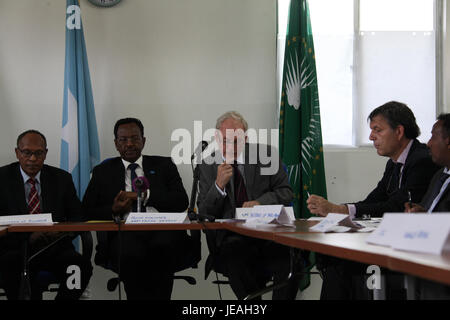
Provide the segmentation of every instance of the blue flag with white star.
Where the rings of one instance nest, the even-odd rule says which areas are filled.
[[[79,197],[81,200],[89,183],[91,170],[100,160],[100,154],[95,112],[85,43],[81,18],[81,13],[79,4],[77,0],[67,0],[65,27],[66,32],[64,88],[62,128],[60,167],[72,174],[73,180]]]

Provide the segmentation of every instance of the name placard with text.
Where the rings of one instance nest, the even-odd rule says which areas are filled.
[[[178,213],[163,213],[159,212],[155,213],[151,212],[131,212],[126,219],[125,224],[159,224],[182,223],[190,223],[186,212]]]

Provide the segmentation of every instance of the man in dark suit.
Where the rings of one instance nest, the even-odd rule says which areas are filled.
[[[400,212],[404,210],[404,203],[408,201],[410,193],[412,201],[420,201],[424,195],[433,174],[438,170],[438,166],[433,163],[429,154],[427,147],[416,139],[420,134],[420,130],[417,126],[413,112],[403,103],[391,101],[373,110],[369,116],[371,132],[369,139],[373,142],[378,154],[389,158],[382,178],[375,189],[369,194],[365,200],[351,204],[335,204],[317,195],[312,195],[307,201],[310,213],[326,216],[329,212],[349,214],[351,218],[360,218],[364,216],[380,217],[386,212]],[[355,288],[351,286],[352,281],[346,279],[359,278],[366,273],[366,266],[344,260],[328,257],[318,259],[319,267],[323,268],[324,281],[323,282],[321,299],[330,299],[368,298],[368,291],[363,288],[360,293],[355,292]],[[398,289],[399,285],[394,285],[394,282],[402,283],[402,276],[394,276],[390,273],[391,278],[396,280],[388,281],[391,288],[386,291],[389,298],[404,297],[404,289]]]
[[[117,121],[114,128],[115,145],[120,157],[110,159],[95,167],[89,184],[83,199],[83,207],[91,219],[110,220],[117,215],[121,217],[130,212],[135,203],[136,195],[132,193],[132,177],[144,176],[148,179],[150,195],[146,206],[155,208],[158,212],[182,212],[188,207],[188,198],[177,169],[170,158],[157,156],[141,156],[145,143],[144,128],[140,120],[133,118],[126,118]],[[173,275],[180,267],[180,259],[189,253],[189,239],[186,231],[150,231],[134,232],[122,232],[122,253],[120,261],[120,277],[123,282],[128,299],[170,299],[173,285]],[[108,232],[106,247],[97,246],[97,258],[102,256],[112,264],[112,269],[118,272],[119,264],[118,248],[119,240],[117,232]]]
[[[442,167],[442,169],[438,170],[433,177],[430,183],[427,191],[420,204],[413,203],[411,206],[409,202],[405,202],[405,211],[413,213],[418,212],[438,213],[439,212],[450,212],[450,190],[449,186],[450,182],[450,113],[439,115],[437,122],[433,126],[431,133],[433,133],[427,144],[429,148],[433,162]],[[450,299],[450,287],[437,283],[423,279],[418,279],[416,284],[419,289],[417,297],[421,299]]]
[[[0,215],[15,215],[45,213],[52,213],[52,218],[54,222],[77,221],[83,220],[80,201],[77,196],[71,175],[63,170],[43,164],[47,153],[46,137],[36,130],[30,130],[19,135],[15,152],[19,161],[0,168]],[[31,298],[36,299],[42,298],[42,293],[36,282],[36,273],[43,270],[51,272],[56,276],[59,282],[59,288],[56,299],[78,299],[86,287],[92,274],[92,263],[75,251],[71,238],[67,237],[49,249],[43,252],[30,262],[31,278]],[[0,239],[0,273],[4,283],[8,299],[17,299],[19,294],[20,275],[22,269],[21,246],[22,240],[21,235],[11,234]],[[38,233],[34,232],[29,238],[31,254],[63,235],[58,233]],[[66,270],[70,265],[76,265],[80,267],[81,275],[81,289],[71,289],[66,286],[67,278],[72,274]]]
[[[293,194],[281,162],[277,153],[267,154],[273,160],[266,165],[262,164],[258,155],[261,145],[251,145],[245,144],[246,139],[247,123],[243,117],[237,112],[227,112],[217,120],[216,131],[216,136],[220,149],[200,165],[200,174],[198,206],[200,214],[212,215],[218,218],[234,218],[236,209],[240,207],[252,207],[256,205],[281,204],[288,206],[292,200]],[[289,248],[269,241],[251,238],[223,230],[214,231],[210,230],[207,234],[210,250],[210,255],[207,261],[206,272],[209,273],[212,264],[228,276],[233,291],[239,300],[265,287],[266,282],[273,277],[276,284],[287,278],[289,271],[289,263],[290,255]],[[273,292],[273,299],[295,299],[297,288],[297,282],[293,282]]]
[[[437,122],[433,125],[431,137],[427,144],[429,148],[433,162],[443,167],[435,173],[430,183],[427,191],[419,205],[415,203],[410,206],[409,202],[405,202],[405,212],[450,212],[450,188],[448,188],[450,181],[450,113],[439,115]]]

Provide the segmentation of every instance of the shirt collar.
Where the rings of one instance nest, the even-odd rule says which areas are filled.
[[[408,155],[413,142],[413,140],[410,140],[410,141],[398,158],[396,162],[395,160],[395,163],[402,163],[404,165],[406,161]]]
[[[142,154],[134,163],[135,163],[141,168],[143,168],[142,162],[143,160]],[[123,159],[121,159],[123,163],[126,170],[127,170],[128,166],[132,163],[127,161],[122,158]]]
[[[31,177],[24,172],[21,166],[18,167],[20,167],[20,171],[23,178],[24,184],[26,184]],[[34,180],[38,182],[40,185],[40,177],[41,171],[39,171],[34,178]]]

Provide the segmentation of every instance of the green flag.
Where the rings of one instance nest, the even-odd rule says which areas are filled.
[[[312,30],[309,17],[308,0],[291,0],[286,38],[283,73],[283,78],[280,108],[279,133],[279,148],[282,161],[287,167],[290,183],[294,192],[294,210],[297,218],[307,218],[312,215],[307,208],[306,201],[309,194],[315,194],[327,198],[325,175],[318,91]],[[301,285],[301,290],[309,286],[309,277],[303,277],[304,281]],[[316,259],[311,254],[309,270],[314,264]]]

